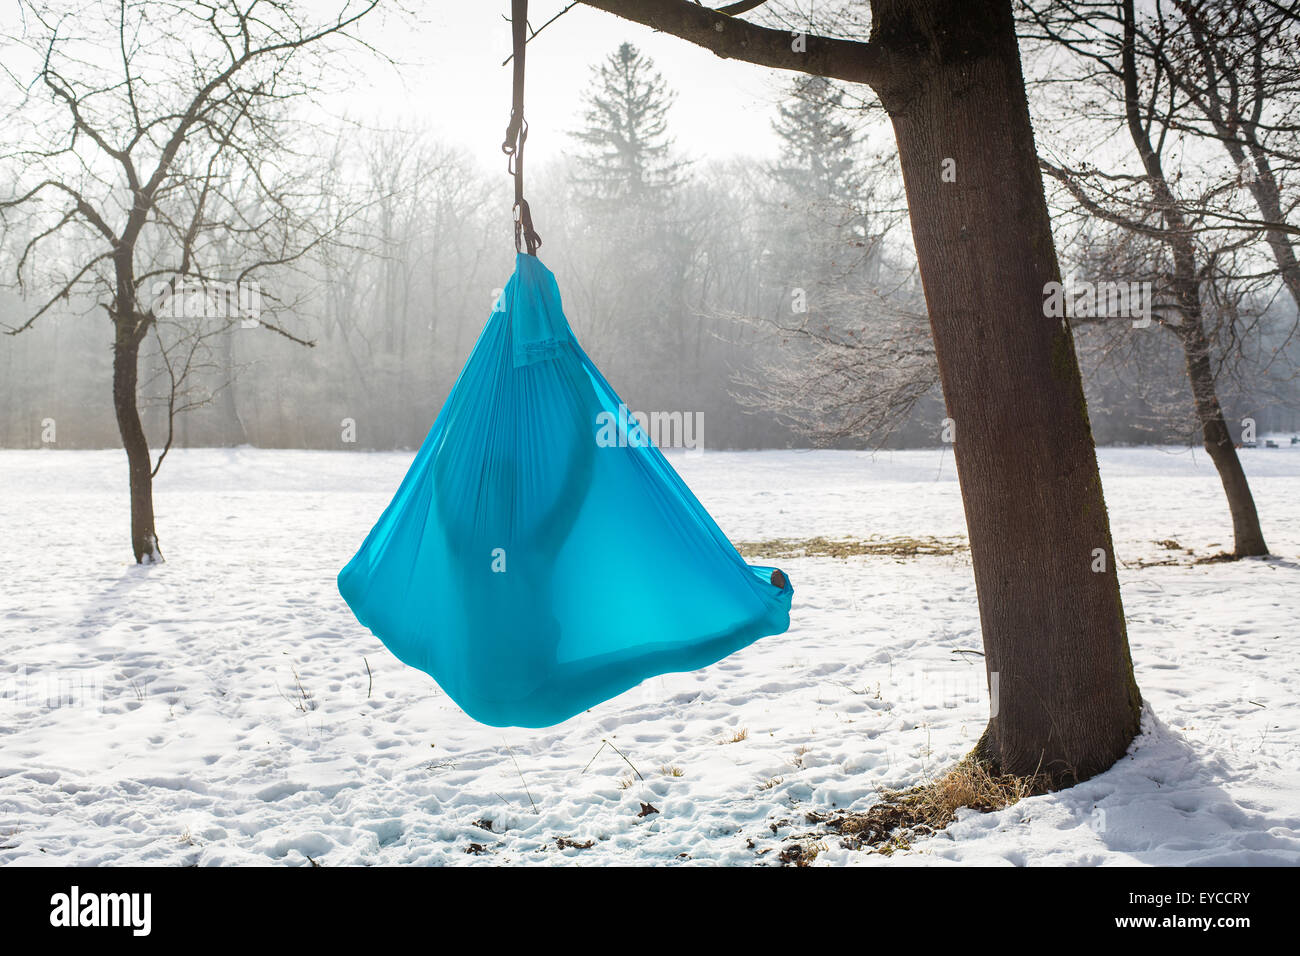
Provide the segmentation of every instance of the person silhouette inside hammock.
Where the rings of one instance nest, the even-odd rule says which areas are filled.
[[[636,489],[630,512],[646,520],[639,451],[649,441],[638,425],[626,424],[612,451],[602,450],[600,415],[619,417],[620,401],[588,366],[566,324],[520,329],[511,316],[485,331],[492,345],[479,353],[485,364],[466,367],[475,401],[445,409],[451,422],[431,459],[434,508],[425,520],[426,536],[436,521],[443,547],[432,546],[423,565],[444,578],[424,585],[437,590],[441,619],[430,624],[449,639],[429,641],[433,671],[449,694],[475,717],[489,723],[512,724],[515,714],[562,712],[576,692],[596,697],[636,683],[637,674],[680,666],[688,650],[669,627],[632,642],[602,641],[579,586],[591,581],[560,580],[559,575],[591,575],[607,582],[598,552],[611,520],[622,520],[622,509],[611,516],[608,492],[587,510],[593,486]],[[759,625],[751,604],[732,626],[701,633],[695,644],[702,661]],[[665,511],[677,548],[712,553],[718,532],[691,521],[679,527]],[[789,586],[781,571],[771,570],[769,583],[778,593]],[[753,599],[743,589],[728,591],[734,603]]]
[[[485,460],[478,487],[458,494],[451,476],[463,468],[441,449],[433,466],[438,517],[452,558],[451,569],[469,637],[462,661],[464,685],[480,695],[488,687],[495,702],[526,699],[548,681],[563,680],[557,654],[564,635],[553,608],[556,561],[580,514],[594,475],[596,444],[594,421],[602,406],[590,378],[578,362],[546,361],[514,370],[518,387],[510,391],[514,401],[544,403],[548,411],[544,428],[495,433],[484,437]],[[527,627],[520,627],[521,609],[527,609]]]

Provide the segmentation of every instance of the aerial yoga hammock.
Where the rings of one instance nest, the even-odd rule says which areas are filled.
[[[515,182],[516,266],[458,379],[394,498],[338,579],[339,590],[356,615],[399,659],[430,674],[472,718],[494,726],[546,727],[560,722],[657,674],[704,668],[761,637],[787,630],[793,588],[779,569],[748,566],[634,419],[579,345],[564,315],[554,275],[535,257],[539,241],[523,191],[523,76],[527,0],[513,0],[514,102],[505,144]]]

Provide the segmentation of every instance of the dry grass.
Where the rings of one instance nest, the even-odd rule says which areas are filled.
[[[1001,810],[1027,797],[1048,792],[1049,782],[1045,775],[1026,777],[990,774],[980,763],[968,757],[941,778],[906,791],[885,791],[881,801],[863,813],[845,814],[809,814],[808,821],[822,824],[842,837],[841,844],[848,849],[869,849],[888,854],[897,849],[907,849],[916,838],[930,835],[952,823],[959,809],[970,808],[984,813]]]
[[[829,847],[823,841],[811,841],[802,843],[796,842],[788,844],[783,849],[779,856],[780,862],[785,865],[792,865],[798,867],[805,867],[811,865],[818,855]]]
[[[1194,563],[1200,565],[1227,562],[1231,562],[1239,560],[1239,556],[1234,553],[1223,551],[1217,553],[1196,558]]]
[[[733,733],[729,738],[725,737],[720,741],[722,744],[733,743],[739,743],[748,739],[749,733],[748,728],[741,728]]]
[[[1153,540],[1154,544],[1166,551],[1173,552],[1181,552],[1181,554],[1149,558],[1138,558],[1132,565],[1139,568],[1167,566],[1176,566],[1187,567],[1236,561],[1239,557],[1232,552],[1222,551],[1198,556],[1192,548],[1185,547],[1174,539]]]
[[[818,536],[804,539],[775,539],[753,542],[736,542],[735,546],[742,556],[752,558],[778,559],[800,557],[827,557],[844,558],[867,555],[899,557],[916,557],[922,555],[949,555],[969,549],[965,538],[914,537],[908,536],[864,539],[858,538],[832,539]]]
[[[665,776],[676,777],[684,777],[684,770],[677,766],[673,765],[663,765],[660,769],[662,774]]]

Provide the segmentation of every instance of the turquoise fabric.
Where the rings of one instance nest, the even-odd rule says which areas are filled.
[[[339,590],[358,618],[403,662],[425,671],[474,719],[496,726],[546,727],[564,720],[657,674],[705,667],[764,636],[787,630],[793,589],[782,575],[772,584],[772,568],[747,565],[581,349],[563,313],[555,276],[535,257],[520,253],[514,271],[437,419],[389,506],[338,578]]]

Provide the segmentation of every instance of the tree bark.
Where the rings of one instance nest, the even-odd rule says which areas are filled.
[[[900,59],[910,56],[914,66],[876,87],[894,126],[945,401],[956,426],[955,453],[970,539],[994,712],[975,752],[999,771],[1024,775],[1045,772],[1057,786],[1084,779],[1108,768],[1123,755],[1139,728],[1140,697],[1132,670],[1107,514],[1069,322],[1043,316],[1045,285],[1060,278],[1033,138],[1010,3],[969,4],[958,0],[874,0],[872,38]],[[945,166],[955,170],[955,182],[944,182]]]

